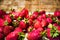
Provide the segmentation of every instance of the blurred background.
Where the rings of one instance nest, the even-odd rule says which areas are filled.
[[[18,10],[19,9],[20,10],[24,8],[26,8],[30,11],[32,12],[38,9],[40,10],[44,10],[49,12],[50,10],[52,12],[56,10],[60,10],[60,0],[0,0],[0,9],[10,10],[8,9],[12,8]]]

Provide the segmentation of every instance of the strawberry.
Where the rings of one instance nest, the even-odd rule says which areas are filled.
[[[51,37],[51,32],[50,34],[51,30],[49,27],[47,30],[47,37]]]
[[[42,11],[40,11],[39,14],[41,15],[46,13],[44,10]]]
[[[3,26],[4,26],[4,20],[0,18],[0,27]]]
[[[47,26],[47,21],[46,20],[42,20],[41,23],[42,27],[43,27]]]
[[[4,33],[3,32],[4,27],[0,27],[0,33]]]
[[[56,23],[52,24],[56,27],[60,26]]]
[[[29,15],[26,15],[25,18],[29,19]]]
[[[35,25],[34,23],[34,28],[37,28],[35,29],[42,27],[41,23],[38,21],[36,21]]]
[[[43,19],[42,15],[41,17],[40,15],[38,18],[37,16],[37,20],[41,22]]]
[[[42,27],[37,29],[37,30],[41,32],[42,30],[43,32],[43,28]]]
[[[54,14],[54,16],[60,16],[60,11],[55,11]]]
[[[46,14],[42,14],[43,19],[46,19]]]
[[[12,21],[9,15],[4,15],[4,20],[8,22],[9,23],[13,22]]]
[[[37,11],[33,12],[33,13],[30,18],[33,19],[37,18],[38,14],[38,11]]]
[[[33,30],[32,32],[28,33],[28,40],[40,40],[40,36],[41,38],[40,33],[38,30]]]
[[[30,26],[31,25],[33,24],[33,20],[31,19],[28,20]]]
[[[51,18],[48,18],[46,19],[48,23],[52,23],[53,22]]]
[[[57,29],[59,32],[60,34],[60,26],[58,26]]]
[[[7,35],[6,40],[17,40],[18,38],[18,33],[23,31],[21,30],[18,26],[15,30]]]
[[[20,21],[19,26],[20,28],[25,29],[26,27],[26,23],[24,21]]]
[[[4,30],[3,31],[4,35],[8,35],[11,31],[13,31],[14,28],[11,26],[4,26]]]
[[[20,13],[20,17],[24,17],[28,15],[28,10],[24,8]]]
[[[19,16],[20,12],[12,12],[10,15],[12,19],[17,19]]]

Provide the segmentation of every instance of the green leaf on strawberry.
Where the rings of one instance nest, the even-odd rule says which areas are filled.
[[[45,29],[42,33],[41,31],[42,36],[46,36],[46,31]]]
[[[8,22],[7,19],[4,23],[4,25],[8,25]]]
[[[27,23],[28,23],[28,19],[24,18],[24,22]]]
[[[19,35],[18,40],[24,40],[25,36],[26,35],[22,32],[19,32],[18,35]]]
[[[54,17],[52,18],[53,22],[57,22],[57,17]]]
[[[20,21],[21,19],[21,17],[18,17],[17,20]]]
[[[53,37],[53,38],[58,36],[59,34],[59,33],[56,27],[53,26],[50,33],[51,33],[51,37]]]
[[[53,38],[58,36],[59,35],[56,31],[53,36]]]

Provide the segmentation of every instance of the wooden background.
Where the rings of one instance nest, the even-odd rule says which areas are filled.
[[[0,9],[10,10],[8,9],[13,8],[17,10],[18,9],[26,8],[30,10],[28,11],[32,11],[30,12],[37,10],[37,9],[42,10],[51,11],[60,10],[60,0],[2,0],[4,1],[0,1]]]

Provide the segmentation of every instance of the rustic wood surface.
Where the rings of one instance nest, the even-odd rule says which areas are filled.
[[[31,10],[31,12],[37,10],[37,9],[42,10],[51,11],[60,10],[60,0],[4,0],[0,2],[0,9],[4,9],[3,8],[6,10],[9,10],[9,8],[13,8],[17,9],[28,8],[30,12]]]

